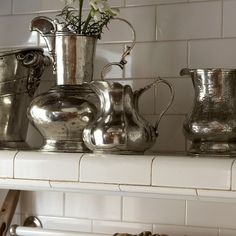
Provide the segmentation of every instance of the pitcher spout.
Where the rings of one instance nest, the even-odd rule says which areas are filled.
[[[180,76],[191,75],[191,73],[194,71],[188,68],[183,68],[182,70],[181,68],[180,75]]]
[[[55,49],[55,36],[57,28],[57,27],[54,21],[51,19],[47,17],[43,16],[39,16],[37,17],[36,17],[31,21],[30,28],[31,31],[35,31],[39,33],[44,39],[46,43],[49,53],[50,56],[53,62],[53,68],[54,74],[56,71],[55,64],[56,60]]]

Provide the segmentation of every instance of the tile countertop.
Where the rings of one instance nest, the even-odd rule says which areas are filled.
[[[49,153],[33,151],[0,151],[0,188],[7,189],[39,190],[65,191],[106,193],[139,196],[151,197],[195,199],[222,199],[226,201],[236,201],[236,158],[208,158],[190,157],[183,155],[110,155],[87,154],[77,153]]]

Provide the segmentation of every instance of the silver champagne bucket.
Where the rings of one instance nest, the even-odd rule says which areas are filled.
[[[11,148],[15,148],[19,149],[28,147],[25,141],[27,135],[28,121],[26,113],[29,104],[33,97],[35,91],[39,85],[40,81],[40,77],[43,73],[44,67],[50,64],[50,59],[46,56],[43,55],[43,50],[39,48],[23,48],[25,49],[20,49],[4,51],[0,51],[0,149]]]
[[[188,115],[184,123],[184,132],[186,137],[191,141],[191,145],[188,151],[192,154],[223,155],[236,155],[236,69],[218,69],[184,69],[179,73],[182,75],[187,75],[191,76],[195,92],[195,96],[193,104],[192,110]]]

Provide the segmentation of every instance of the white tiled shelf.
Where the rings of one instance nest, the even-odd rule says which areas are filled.
[[[5,189],[40,190],[83,192],[102,192],[125,195],[138,196],[171,198],[198,199],[222,199],[230,201],[236,201],[236,166],[234,157],[230,159],[224,158],[205,158],[191,157],[183,155],[179,156],[169,155],[164,156],[158,155],[105,155],[70,153],[49,153],[33,151],[0,151],[0,188]]]

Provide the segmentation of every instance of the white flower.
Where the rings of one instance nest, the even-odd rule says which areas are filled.
[[[100,21],[102,16],[100,12],[98,11],[91,11],[91,15],[95,22],[99,22]]]
[[[107,0],[90,0],[89,4],[90,4],[94,11],[98,11],[102,13],[105,12],[105,9],[110,6],[107,4]]]
[[[62,2],[64,2],[65,6],[59,15],[66,23],[66,27],[70,30],[79,34],[92,35],[100,37],[102,32],[103,27],[107,25],[110,20],[119,13],[119,9],[112,8],[108,5],[109,0],[59,0]],[[82,15],[83,6],[85,1],[89,2],[90,10],[87,16]],[[79,3],[79,9],[74,8],[75,3]]]
[[[108,8],[106,12],[110,15],[113,16],[115,16],[119,14],[119,9],[115,8],[109,8],[109,10]]]
[[[101,13],[105,13],[111,16],[116,16],[119,12],[119,10],[117,9],[112,8],[108,5],[107,0],[90,0],[90,5],[92,8],[91,15],[93,18],[95,22],[97,22],[101,20]]]

